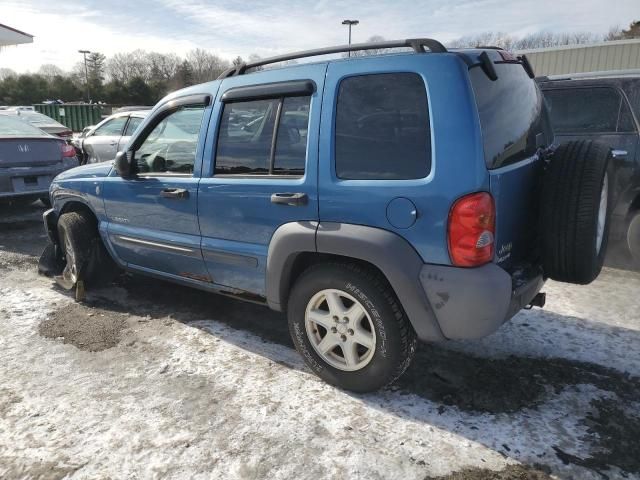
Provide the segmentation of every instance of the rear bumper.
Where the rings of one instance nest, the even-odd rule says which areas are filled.
[[[0,168],[0,198],[28,196],[39,197],[48,196],[49,187],[55,176],[65,170],[64,166],[62,164],[53,166],[30,166],[20,167]]]
[[[420,281],[442,332],[447,339],[475,339],[484,337],[494,332],[521,309],[529,304],[545,283],[539,269],[530,269],[525,272],[521,271],[513,276],[495,264],[489,264],[475,268],[461,268],[427,264],[421,268]]]

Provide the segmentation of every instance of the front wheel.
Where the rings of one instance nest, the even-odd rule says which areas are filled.
[[[79,212],[70,212],[61,215],[58,224],[58,235],[64,264],[64,268],[61,275],[56,277],[56,281],[63,287],[67,289],[73,288],[79,280],[84,280],[89,286],[99,286],[111,282],[119,270],[114,262],[106,251],[98,235],[95,220]]]
[[[376,390],[393,382],[407,369],[415,352],[417,342],[415,334],[390,286],[381,276],[357,265],[347,264],[320,264],[309,267],[299,278],[289,296],[288,311],[289,329],[296,348],[308,366],[320,377],[329,383],[345,389],[357,392],[367,392]]]

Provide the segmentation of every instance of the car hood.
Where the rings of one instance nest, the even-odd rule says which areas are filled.
[[[76,167],[65,171],[61,173],[56,177],[55,181],[82,178],[99,178],[108,176],[113,166],[113,161],[100,163],[90,164]]]

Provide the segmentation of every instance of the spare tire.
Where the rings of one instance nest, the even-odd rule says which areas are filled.
[[[611,176],[608,171],[611,156],[609,147],[601,143],[588,140],[578,140],[561,144],[555,151],[546,168],[543,185],[540,214],[541,253],[544,272],[547,277],[559,281],[578,284],[587,284],[593,281],[601,271],[606,251],[612,201]]]

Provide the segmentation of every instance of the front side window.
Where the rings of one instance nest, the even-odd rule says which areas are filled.
[[[591,88],[574,88],[545,90],[544,94],[549,108],[552,125],[555,132],[560,133],[609,133],[633,131],[633,124],[627,104],[623,100],[619,92],[612,88],[606,87],[595,87]]]
[[[108,121],[103,125],[96,129],[93,135],[96,136],[120,136],[124,128],[127,119],[126,115],[122,117],[118,117]]]
[[[143,174],[156,173],[193,174],[198,139],[201,128],[204,106],[187,106],[179,109],[169,114],[158,123],[135,152],[134,156],[138,173]]]
[[[289,175],[300,176],[304,174],[308,132],[310,96],[302,96],[257,100],[242,101],[225,104],[220,124],[214,174],[239,175]]]
[[[426,91],[422,78],[414,73],[391,73],[349,77],[341,82],[338,93],[335,133],[335,160],[337,177],[344,179],[385,179],[390,180],[423,178],[428,175],[431,165],[430,125]]]

